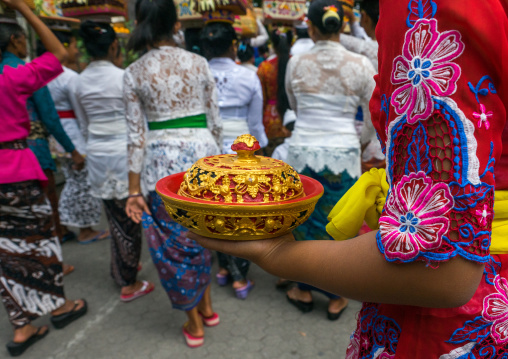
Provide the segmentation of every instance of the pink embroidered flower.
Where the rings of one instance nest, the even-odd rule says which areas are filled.
[[[484,227],[487,223],[487,217],[491,215],[490,211],[489,213],[488,211],[488,207],[485,203],[483,210],[476,210],[476,215],[480,217],[479,221]]]
[[[446,31],[441,33],[437,31],[437,19],[422,19],[415,23],[415,26],[406,33],[402,55],[394,59],[391,80],[393,85],[402,85],[394,91],[391,102],[399,116],[406,113],[408,123],[412,124],[420,120],[426,120],[431,115],[433,110],[432,95],[445,96],[450,96],[456,91],[458,79],[461,73],[460,67],[451,61],[460,56],[464,50],[464,44],[461,40],[461,34],[457,31]]]
[[[497,276],[493,282],[497,292],[489,295],[484,298],[482,315],[485,320],[493,322],[491,331],[491,335],[499,345],[508,343],[508,281],[504,278]]]
[[[488,130],[490,127],[490,123],[488,119],[493,116],[493,112],[492,111],[486,112],[486,107],[482,104],[480,104],[480,108],[481,112],[480,114],[475,112],[473,113],[473,117],[477,119],[479,119],[478,120],[477,126],[481,129],[482,123],[485,123],[485,128]]]
[[[384,215],[380,219],[380,228],[381,240],[384,246],[386,259],[407,261],[417,257],[420,251],[428,251],[441,247],[442,237],[447,231],[449,227],[449,219],[445,216],[452,208],[455,203],[447,185],[443,183],[433,184],[432,179],[421,171],[403,177],[388,197]]]

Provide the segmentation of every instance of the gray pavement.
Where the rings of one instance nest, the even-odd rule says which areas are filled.
[[[275,289],[276,279],[253,264],[249,276],[256,282],[256,286],[245,301],[236,300],[233,289],[219,287],[214,281],[212,285],[212,298],[215,310],[221,316],[221,325],[206,330],[204,347],[191,349],[185,345],[181,329],[186,317],[184,312],[172,309],[168,297],[159,283],[156,270],[151,260],[145,243],[142,255],[143,268],[138,278],[154,281],[156,290],[147,296],[127,304],[119,301],[119,289],[109,275],[110,243],[106,240],[87,245],[81,245],[75,242],[63,244],[64,260],[76,266],[76,271],[65,278],[65,294],[72,299],[85,297],[89,304],[89,314],[62,330],[51,329],[49,336],[26,351],[22,358],[83,359],[118,358],[182,359],[199,358],[215,359],[264,358],[343,358],[350,334],[356,325],[356,316],[361,304],[350,300],[349,306],[338,321],[332,323],[326,319],[327,299],[320,294],[314,294],[315,310],[304,315],[286,301],[284,292]],[[12,332],[4,310],[0,309],[0,358],[7,358],[8,354],[3,344],[11,340]],[[49,317],[42,317],[33,324],[40,325],[49,324]],[[217,261],[214,260],[213,274],[217,273]]]

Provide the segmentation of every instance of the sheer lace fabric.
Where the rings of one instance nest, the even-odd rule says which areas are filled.
[[[307,53],[293,57],[289,62],[286,78],[286,87],[291,106],[297,115],[295,129],[289,141],[288,163],[298,168],[308,166],[315,171],[321,171],[327,166],[335,175],[347,170],[351,176],[360,176],[360,143],[366,143],[372,138],[374,131],[371,121],[368,104],[375,85],[373,78],[375,70],[367,58],[348,51],[338,42],[320,41]],[[365,125],[360,137],[355,130],[355,115],[359,106],[363,108]]]
[[[217,104],[215,81],[204,58],[176,47],[162,47],[150,51],[126,69],[124,80],[124,98],[128,128],[128,148],[129,170],[136,173],[141,173],[144,190],[154,191],[156,181],[165,176],[185,170],[201,157],[219,154],[222,143],[222,125]],[[185,128],[148,131],[147,122],[159,122],[192,116],[206,113],[207,121],[207,129],[200,128],[194,129]]]

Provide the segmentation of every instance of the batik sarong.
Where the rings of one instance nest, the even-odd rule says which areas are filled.
[[[138,266],[141,253],[141,224],[137,224],[128,217],[125,210],[126,199],[122,200],[115,199],[111,200],[103,200],[106,214],[108,220],[111,237],[111,274],[116,283],[122,287],[134,284],[137,279]]]
[[[152,216],[144,214],[142,223],[152,259],[158,271],[161,283],[172,303],[173,308],[186,311],[193,309],[200,301],[205,290],[210,285],[211,261],[211,255],[209,251],[187,237],[188,230],[171,219],[167,213],[160,197],[154,192],[149,192],[148,203]]]
[[[90,194],[90,184],[88,180],[88,172],[86,168],[80,170],[76,170],[72,168],[73,163],[70,159],[64,158],[60,160],[62,173],[64,174],[66,181],[61,193],[58,206],[61,224],[67,226],[71,226],[79,228],[86,228],[98,225],[100,221],[101,213],[101,201]]]
[[[11,324],[16,328],[23,327],[40,316],[47,314],[63,305],[65,301],[62,279],[62,253],[58,238],[55,234],[51,206],[38,181],[28,181],[10,184],[0,184],[0,294]]]

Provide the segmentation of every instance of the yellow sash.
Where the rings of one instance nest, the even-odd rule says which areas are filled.
[[[374,168],[361,176],[354,186],[343,196],[330,213],[328,217],[329,223],[326,228],[327,232],[336,240],[346,240],[357,236],[364,220],[371,229],[375,230],[379,228],[378,222],[385,202],[389,187],[386,178],[386,173],[384,169],[378,169]],[[494,209],[495,215],[492,226],[492,240],[490,250],[492,254],[508,254],[508,191],[495,191],[495,198]]]

